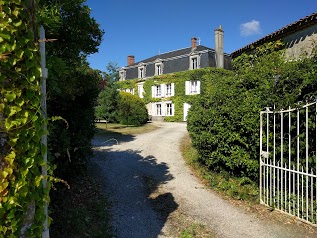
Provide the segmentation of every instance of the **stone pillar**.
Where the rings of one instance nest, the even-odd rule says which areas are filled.
[[[218,29],[215,30],[215,49],[216,63],[216,67],[219,68],[224,68],[224,31],[222,30],[222,26],[220,25]]]

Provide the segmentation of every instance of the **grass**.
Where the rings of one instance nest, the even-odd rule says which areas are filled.
[[[203,183],[217,191],[221,192],[222,194],[234,199],[239,200],[247,201],[253,203],[258,203],[258,188],[257,183],[247,178],[241,178],[230,176],[230,174],[225,172],[221,173],[211,172],[205,167],[199,163],[197,150],[192,146],[190,137],[187,134],[182,140],[181,144],[181,148],[182,154],[186,162],[191,168],[198,178],[199,177]]]
[[[96,123],[97,133],[97,134],[112,133],[110,132],[116,133],[120,133],[124,135],[135,135],[149,132],[157,128],[157,127],[155,124],[151,123],[146,123],[145,125],[141,126],[132,126],[119,124],[113,123]]]
[[[206,226],[198,223],[194,223],[192,224],[181,232],[180,237],[181,238],[212,238],[216,236],[210,234],[206,232]]]

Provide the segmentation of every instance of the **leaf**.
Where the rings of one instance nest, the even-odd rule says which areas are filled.
[[[5,94],[5,98],[6,98],[8,102],[12,102],[16,97],[16,94],[13,92],[8,92]]]

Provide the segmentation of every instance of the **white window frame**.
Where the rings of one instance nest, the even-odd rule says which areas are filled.
[[[155,74],[154,75],[156,76],[164,74],[163,73],[163,63],[161,62],[159,63],[155,63]]]
[[[166,107],[166,116],[174,116],[174,104],[171,102],[167,102],[169,103],[165,103]]]
[[[153,103],[152,106],[152,115],[155,116],[174,116],[174,110],[175,112],[174,103],[173,105],[172,101],[165,101],[167,102],[163,102]]]
[[[193,54],[195,55],[191,55],[189,58],[189,69],[191,70],[195,69],[199,69],[200,67],[200,55],[198,54]]]
[[[174,83],[169,83],[171,84],[166,84],[165,87],[165,96],[168,97],[174,96]]]
[[[193,95],[200,94],[200,81],[198,80],[194,80],[190,81],[186,81],[185,84],[185,95]]]
[[[119,73],[119,78],[120,76],[119,81],[124,81],[126,78],[126,70],[120,70]]]
[[[124,92],[130,93],[130,94],[134,95],[134,88],[128,88],[124,90],[126,91]]]
[[[146,68],[144,64],[142,63],[140,63],[138,67],[138,78],[140,78],[141,79],[146,77]]]

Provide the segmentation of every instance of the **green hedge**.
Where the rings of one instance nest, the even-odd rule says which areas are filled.
[[[276,105],[277,109],[287,106],[291,106],[295,103],[316,94],[317,84],[317,78],[315,74],[317,68],[315,57],[307,59],[286,62],[283,57],[283,51],[278,51],[280,42],[267,44],[257,49],[250,55],[243,55],[234,61],[234,72],[216,76],[212,74],[203,76],[205,81],[204,89],[201,94],[194,102],[187,117],[188,129],[194,145],[199,153],[199,161],[213,171],[226,171],[233,175],[250,178],[254,180],[258,179],[259,125],[259,114],[263,107]]]

